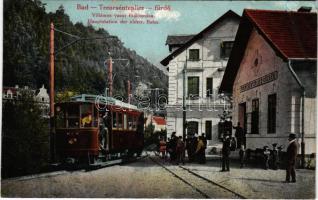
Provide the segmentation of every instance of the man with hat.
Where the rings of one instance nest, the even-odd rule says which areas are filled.
[[[230,171],[229,160],[231,142],[230,134],[228,131],[227,133],[223,135],[223,139],[222,154],[222,170],[221,170],[222,172],[226,171]]]
[[[290,133],[292,134],[289,134],[289,144],[287,148],[287,160],[286,177],[286,181],[287,183],[290,182],[290,175],[292,178],[292,182],[296,182],[296,177],[295,168],[296,160],[298,149],[298,145],[296,140],[296,136],[294,133]]]

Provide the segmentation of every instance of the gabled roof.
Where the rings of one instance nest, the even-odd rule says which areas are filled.
[[[231,10],[229,10],[219,18],[207,27],[201,31],[201,32],[194,36],[183,45],[165,58],[160,62],[162,65],[167,66],[172,59],[176,56],[183,52],[184,50],[190,46],[195,42],[203,37],[205,33],[213,29],[221,22],[225,19],[230,17],[240,19],[240,16]]]
[[[166,125],[166,121],[163,117],[153,116],[153,121],[158,125]]]
[[[284,11],[262,10],[255,10],[245,9],[243,13],[234,44],[222,81],[219,92],[232,92],[232,87],[241,62],[250,36],[254,27],[257,30],[277,54],[279,56],[286,61],[289,59],[317,59],[317,13],[304,12]]]
[[[196,35],[168,35],[166,42],[166,45],[182,45],[186,43],[188,41]]]

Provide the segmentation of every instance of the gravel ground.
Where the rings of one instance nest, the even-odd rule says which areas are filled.
[[[232,168],[230,172],[220,172],[220,166],[215,162],[210,161],[205,165],[192,164],[185,167],[204,177],[220,184],[250,199],[257,199],[261,198],[268,199],[315,199],[315,170],[297,169],[296,171],[297,183],[284,183],[286,173],[285,170],[265,170],[258,168],[246,168],[240,169],[238,163],[231,163]]]
[[[3,197],[71,197],[78,198],[82,197],[89,198],[89,197],[120,198],[202,198],[199,193],[195,191],[189,186],[174,177],[168,172],[148,159],[144,159],[126,166],[115,166],[88,172],[83,171],[63,174],[50,177],[43,177],[38,179],[20,180],[3,180],[2,183],[1,193]]]
[[[78,198],[83,197],[88,198],[92,197],[107,198],[204,198],[201,194],[147,158],[131,164],[123,166],[114,166],[88,172],[83,171],[54,173],[49,176],[45,176],[34,178],[25,178],[2,180],[1,185],[1,197],[69,197]],[[294,198],[315,198],[315,171],[311,170],[297,170],[297,183],[282,183],[285,177],[285,170],[264,170],[257,168],[251,168],[239,169],[235,163],[232,163],[232,168],[230,172],[219,172],[220,169],[217,161],[208,160],[207,165],[191,164],[185,164],[186,167],[203,176],[233,190],[238,193],[248,198],[273,198],[277,199]],[[212,198],[235,198],[227,193],[216,187],[205,185],[188,177],[189,182],[194,181],[194,184],[198,186]],[[176,170],[176,172],[182,175],[182,169],[168,165],[169,169]]]

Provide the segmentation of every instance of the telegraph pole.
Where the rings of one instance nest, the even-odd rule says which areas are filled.
[[[49,78],[50,88],[50,129],[50,147],[51,151],[50,152],[50,156],[51,162],[54,162],[55,160],[55,138],[54,119],[54,25],[55,24],[51,23],[50,28],[50,63],[49,70],[50,74]]]
[[[186,58],[183,71],[183,141],[185,141],[186,135],[186,125],[187,127],[186,118],[186,82],[187,66],[187,50],[186,52]]]

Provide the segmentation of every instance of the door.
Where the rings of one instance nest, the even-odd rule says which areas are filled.
[[[246,103],[245,102],[240,104],[239,105],[238,118],[238,122],[240,122],[240,124],[244,131],[246,131],[247,123],[246,107]]]

